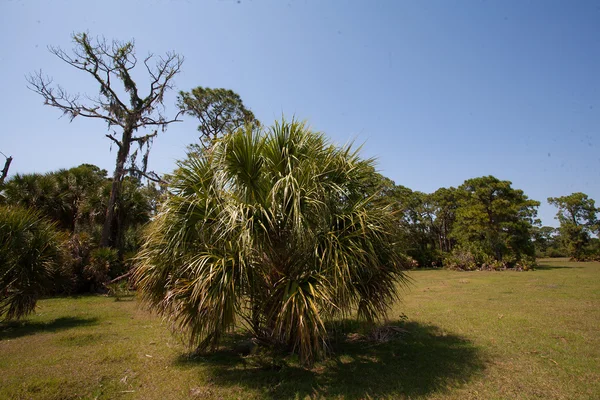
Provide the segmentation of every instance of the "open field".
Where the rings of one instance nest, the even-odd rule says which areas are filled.
[[[274,399],[331,398],[361,399],[367,398],[486,399],[595,399],[600,398],[600,263],[570,263],[564,260],[543,260],[538,270],[527,272],[456,272],[441,270],[410,271],[414,283],[390,314],[391,323],[403,326],[407,333],[389,342],[381,344],[357,341],[338,341],[335,356],[308,369],[300,368],[293,357],[275,360],[257,355],[243,357],[228,348],[213,355],[191,358],[185,356],[187,349],[159,318],[143,310],[135,300],[116,301],[107,297],[56,298],[41,301],[36,315],[23,322],[0,325],[0,399],[165,399],[270,398]],[[355,324],[347,323],[346,331],[361,329]]]

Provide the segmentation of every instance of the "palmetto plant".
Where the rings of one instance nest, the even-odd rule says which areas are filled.
[[[17,206],[0,206],[0,319],[18,319],[28,314],[34,310],[38,298],[42,295],[51,291],[56,278],[59,273],[64,254],[63,246],[65,237],[57,229],[55,224],[44,219],[39,212]]]
[[[169,196],[147,231],[134,276],[144,299],[189,335],[190,343],[202,349],[214,348],[227,330],[242,321],[259,338],[284,346],[299,354],[303,363],[310,363],[327,351],[327,321],[357,313],[357,317],[370,321],[384,317],[388,308],[397,297],[398,284],[407,282],[402,270],[403,258],[394,248],[395,219],[391,209],[372,187],[375,172],[372,160],[361,160],[351,146],[340,148],[331,145],[322,134],[314,133],[303,123],[281,121],[265,133],[249,126],[228,135],[200,154],[191,154],[173,174]]]

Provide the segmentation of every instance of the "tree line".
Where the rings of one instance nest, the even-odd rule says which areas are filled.
[[[557,207],[557,218],[561,224],[559,228],[543,226],[537,217],[537,208],[541,202],[529,198],[522,190],[513,188],[511,182],[488,176],[469,179],[458,187],[441,188],[430,194],[412,190],[381,176],[382,195],[388,198],[397,210],[400,235],[399,239],[400,249],[414,260],[413,265],[420,267],[442,267],[458,269],[503,269],[507,268],[528,269],[534,267],[536,257],[567,257],[579,261],[592,260],[600,258],[600,243],[597,236],[600,227],[594,200],[579,192],[565,196],[548,198],[548,203]]]
[[[527,197],[522,190],[512,188],[511,183],[489,176],[469,179],[457,188],[441,188],[429,195],[394,183],[373,170],[369,188],[394,209],[396,238],[397,251],[410,257],[409,267],[441,267],[461,269],[531,269],[537,257],[570,257],[575,260],[597,259],[600,255],[598,238],[593,236],[598,230],[597,210],[593,199],[582,193],[548,199],[558,210],[559,229],[541,225],[536,218],[536,209],[540,203]],[[115,205],[114,220],[114,244],[111,248],[102,246],[102,230],[113,184],[106,171],[88,163],[76,167],[47,173],[15,174],[3,185],[1,202],[6,206],[28,208],[54,223],[57,229],[67,235],[71,261],[71,285],[61,287],[68,292],[82,292],[106,289],[103,284],[129,271],[130,261],[140,248],[142,228],[157,214],[158,204],[169,196],[159,185],[131,176],[125,177],[121,185],[121,193]]]

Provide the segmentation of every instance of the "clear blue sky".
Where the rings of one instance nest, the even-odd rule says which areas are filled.
[[[40,97],[26,88],[25,74],[41,69],[72,92],[98,93],[88,75],[70,67],[46,51],[47,44],[71,49],[70,33],[88,31],[93,35],[125,40],[135,38],[138,55],[176,51],[186,57],[182,73],[176,77],[177,89],[188,90],[196,86],[223,87],[236,91],[264,124],[286,115],[308,120],[313,128],[326,133],[335,143],[364,142],[363,155],[377,157],[380,171],[397,183],[424,192],[461,184],[465,179],[489,174],[513,182],[513,187],[523,189],[529,197],[543,202],[538,213],[545,225],[556,225],[554,208],[546,204],[546,198],[581,191],[600,201],[600,1],[326,1],[298,0],[278,1],[222,0],[188,1],[140,0],[91,2],[56,0],[3,0],[0,4],[0,64],[2,129],[0,151],[15,158],[10,172],[44,172],[91,162],[112,172],[117,149],[111,151],[105,124],[94,120],[60,118],[60,111],[43,105]],[[185,146],[196,140],[196,122],[188,118],[161,135],[154,143],[149,166],[159,172],[170,172],[184,153]],[[175,114],[175,92],[166,98],[167,113]],[[142,70],[137,79],[145,83]]]

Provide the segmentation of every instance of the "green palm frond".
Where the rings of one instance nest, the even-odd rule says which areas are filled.
[[[0,317],[8,320],[21,318],[34,311],[37,300],[53,288],[54,281],[64,258],[64,251],[65,235],[58,231],[55,224],[44,219],[39,212],[17,206],[0,206],[0,294]]]
[[[322,134],[312,132],[303,122],[282,120],[265,133],[248,126],[215,142],[211,149],[190,155],[173,174],[170,194],[146,233],[146,241],[139,255],[135,276],[144,300],[189,334],[190,342],[202,348],[215,347],[224,333],[240,320],[246,322],[255,333],[298,352],[303,362],[310,363],[327,352],[327,323],[337,316],[358,312],[359,317],[371,321],[383,317],[397,295],[398,283],[406,283],[403,267],[404,258],[394,250],[395,218],[391,208],[381,202],[376,190],[369,189],[374,178],[373,160],[362,160],[351,145],[340,148],[330,145]]]

